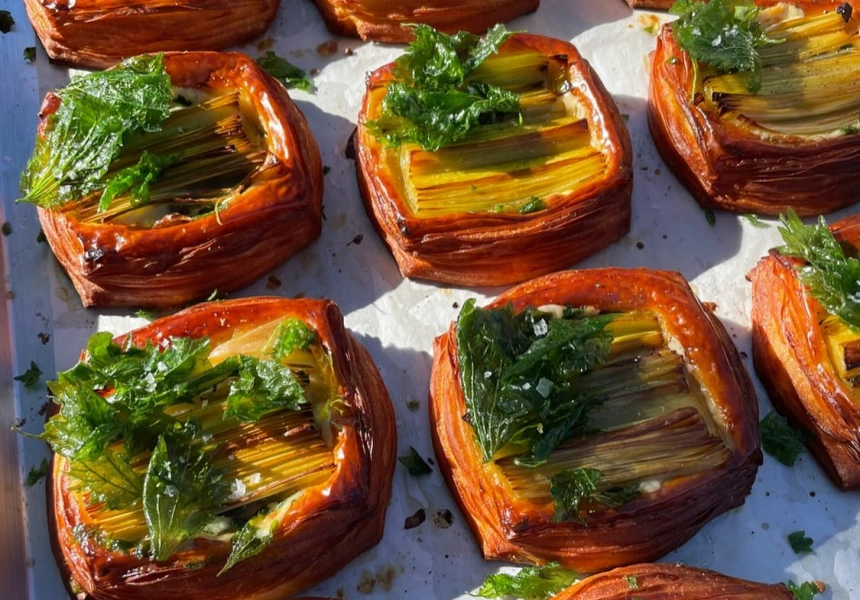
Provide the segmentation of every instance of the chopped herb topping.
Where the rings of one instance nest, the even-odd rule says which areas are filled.
[[[521,214],[528,214],[539,211],[544,210],[547,208],[545,201],[537,197],[533,197],[524,204],[518,209]]]
[[[476,306],[474,298],[463,305],[457,322],[457,339],[461,386],[465,394],[468,419],[474,430],[485,461],[490,461],[505,444],[512,443],[526,450],[517,460],[520,465],[536,465],[544,462],[551,451],[583,424],[587,411],[603,399],[572,388],[571,377],[601,364],[609,354],[611,334],[604,330],[613,317],[605,316],[557,319],[531,308],[515,314],[511,306],[495,309],[483,309]]]
[[[216,515],[230,499],[231,489],[213,458],[217,449],[211,433],[205,433],[201,422],[212,428],[214,421],[205,414],[210,397],[223,404],[224,418],[234,417],[244,422],[256,421],[274,409],[300,410],[309,403],[293,371],[277,361],[233,354],[215,365],[209,361],[210,345],[208,338],[168,338],[163,345],[118,346],[109,333],[96,333],[87,344],[87,360],[62,373],[49,386],[61,410],[49,420],[41,437],[69,461],[69,475],[74,490],[88,490],[90,502],[102,504],[115,511],[139,506],[144,512],[147,535],[141,540],[154,560],[166,560],[205,529],[226,520]],[[263,537],[252,543],[239,521],[229,566],[262,550],[268,543]],[[151,450],[145,472],[132,465],[132,458],[144,456]],[[308,349],[316,337],[299,336],[298,346]],[[279,325],[278,331],[299,331],[290,320]],[[170,408],[182,404],[180,413]]]
[[[578,521],[582,503],[603,505],[611,508],[620,506],[637,497],[640,493],[638,484],[631,484],[624,486],[601,489],[600,482],[603,474],[597,469],[585,468],[564,471],[552,477],[551,482],[551,491],[554,508],[554,520],[558,522],[574,520]]]
[[[258,65],[273,77],[281,81],[286,87],[290,87],[306,91],[311,91],[312,85],[304,70],[294,65],[285,59],[279,56],[272,51],[268,51],[265,55],[255,59]]]
[[[398,461],[406,467],[410,475],[415,477],[432,473],[432,469],[424,460],[415,448],[410,446],[410,452],[406,455],[398,457]]]
[[[527,600],[544,600],[550,598],[572,584],[578,577],[578,573],[562,568],[556,563],[550,563],[541,567],[525,567],[513,575],[500,573],[491,575],[485,579],[481,587],[475,595],[482,598],[497,598],[509,596]]]
[[[705,217],[708,224],[712,227],[716,226],[716,218],[715,213],[711,210],[709,209],[705,211]]]
[[[636,576],[631,575],[629,576],[625,576],[625,579],[630,589],[637,589],[639,588],[638,581]]]
[[[8,222],[4,222],[0,228],[0,233],[1,231],[3,236],[8,236],[12,234],[13,230],[11,223],[7,221]]]
[[[512,34],[498,23],[482,38],[463,31],[451,37],[439,32],[428,25],[414,25],[415,41],[408,46],[405,54],[397,60],[393,72],[394,79],[388,85],[380,116],[366,124],[372,134],[391,147],[413,142],[426,150],[433,151],[464,138],[469,130],[476,125],[514,117],[519,114],[519,100],[517,94],[479,81],[469,80],[468,75],[493,54]]]
[[[676,40],[680,47],[688,52],[694,61],[706,64],[720,72],[750,72],[754,74],[749,83],[750,91],[755,92],[760,88],[761,59],[757,49],[772,42],[763,32],[756,18],[759,11],[753,0],[713,0],[709,2],[698,0],[677,0],[670,9],[670,13],[679,17],[671,26]]]
[[[155,561],[164,561],[181,548],[183,544],[197,536],[214,516],[213,511],[227,495],[227,489],[218,471],[211,464],[211,453],[200,442],[200,424],[193,420],[183,423],[174,423],[161,434],[152,453],[143,485],[143,509],[150,536],[151,555]]]
[[[32,202],[44,208],[53,208],[104,187],[103,179],[111,163],[119,154],[125,142],[132,133],[142,131],[157,131],[168,116],[172,97],[171,80],[165,69],[162,55],[143,55],[126,61],[116,68],[73,78],[67,87],[57,92],[61,102],[56,112],[49,118],[45,136],[37,139],[35,151],[22,176],[21,187],[25,195],[20,201]]]
[[[9,10],[0,10],[0,33],[6,34],[10,31],[15,22]]]
[[[39,465],[32,467],[29,471],[25,481],[26,487],[31,487],[43,478],[45,477],[49,470],[49,463],[48,459],[43,459]]]
[[[144,150],[137,164],[123,169],[107,181],[99,202],[98,211],[106,211],[115,197],[125,193],[130,194],[130,202],[133,207],[149,204],[149,184],[158,178],[165,167],[175,162],[180,158],[180,154],[171,154],[162,156],[154,155]]]
[[[788,590],[793,593],[795,600],[812,600],[813,597],[825,591],[815,582],[804,582],[799,585],[795,584],[792,580],[787,583]]]
[[[33,387],[37,385],[43,373],[35,362],[31,360],[30,367],[22,374],[14,377],[13,379],[22,383],[26,387]]]
[[[238,378],[232,381],[226,403],[227,407],[224,413],[224,419],[235,418],[243,422],[253,422],[259,420],[265,413],[278,409],[297,410],[308,401],[300,384],[291,370],[274,361],[243,356],[239,360]]]
[[[317,342],[317,337],[314,331],[307,326],[301,319],[291,318],[281,323],[275,334],[275,340],[271,354],[277,361],[282,361],[298,350],[305,351],[312,345]]]
[[[797,554],[811,553],[812,549],[813,539],[809,537],[806,537],[804,529],[790,533],[787,538],[793,551]]]
[[[782,254],[803,259],[807,264],[798,267],[799,278],[811,295],[817,299],[828,312],[839,317],[851,326],[860,328],[860,257],[846,255],[846,249],[833,237],[824,219],[820,216],[817,225],[805,225],[793,210],[789,209],[788,213],[780,217],[781,225],[779,230],[785,243],[779,250]]]
[[[279,520],[273,519],[265,520],[265,513],[251,519],[233,536],[232,541],[231,553],[225,565],[218,574],[219,576],[243,560],[259,554],[273,541],[275,532],[279,524]]]
[[[763,223],[757,215],[750,213],[742,215],[753,227],[761,229],[770,227],[765,223]]]
[[[36,60],[36,47],[25,47],[23,51],[23,57],[26,62],[31,63]]]
[[[780,462],[788,466],[793,466],[797,458],[805,449],[802,439],[802,433],[790,426],[786,418],[772,411],[760,422],[760,429],[763,449],[769,454],[773,456]]]
[[[43,230],[40,229],[40,230],[37,235],[36,239],[37,243],[47,243],[47,239],[45,234]]]

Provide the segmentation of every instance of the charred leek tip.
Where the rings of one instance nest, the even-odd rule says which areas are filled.
[[[515,454],[496,460],[518,496],[537,504],[554,503],[557,520],[579,520],[581,510],[594,506],[612,506],[625,503],[643,493],[657,491],[663,482],[717,468],[728,459],[729,451],[716,432],[716,427],[699,390],[691,385],[681,356],[669,349],[658,319],[652,312],[616,314],[606,328],[612,335],[610,356],[600,367],[573,377],[574,391],[605,399],[587,413],[587,425],[581,436],[569,439],[554,450],[545,463],[533,467],[518,465]]]
[[[823,14],[782,20],[764,31],[768,37],[781,43],[768,45],[760,49],[762,65],[759,91],[753,94],[749,92],[751,73],[732,73],[705,77],[703,85],[704,96],[711,107],[725,118],[749,122],[767,130],[789,135],[811,136],[853,134],[860,130],[860,94],[856,88],[860,73],[860,39],[855,23],[846,21],[836,11]]]
[[[167,204],[173,212],[192,217],[215,210],[217,204],[243,191],[250,183],[255,173],[265,167],[268,154],[260,145],[259,135],[242,115],[238,94],[234,92],[211,98],[196,105],[174,109],[157,132],[142,132],[131,137],[104,176],[105,187],[68,206],[84,222],[103,222],[121,217],[139,209]],[[136,215],[147,221],[146,212]]]
[[[406,177],[407,198],[411,209],[417,215],[428,218],[467,212],[535,212],[530,202],[534,197],[543,200],[542,210],[552,203],[550,198],[568,194],[602,174],[606,165],[605,157],[592,145],[592,135],[587,121],[579,117],[568,95],[563,60],[533,52],[505,54],[488,58],[472,76],[518,95],[522,120],[483,124],[471,129],[463,141],[435,151],[423,150],[411,145],[401,146],[400,166]],[[533,210],[523,210],[527,205]]]

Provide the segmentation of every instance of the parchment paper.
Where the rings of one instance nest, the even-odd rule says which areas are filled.
[[[444,331],[466,298],[490,299],[502,289],[462,289],[403,280],[365,213],[355,182],[354,163],[343,156],[363,96],[365,74],[398,56],[403,49],[329,35],[311,1],[283,0],[275,24],[265,36],[238,49],[256,57],[269,48],[305,69],[316,69],[314,93],[290,92],[308,119],[330,171],[325,180],[325,218],[321,238],[271,274],[282,283],[264,279],[232,297],[258,295],[329,297],[339,303],[349,329],[368,348],[383,375],[396,410],[399,456],[414,446],[425,459],[433,459],[426,408],[433,338]],[[646,126],[647,56],[655,44],[655,26],[669,18],[666,14],[632,10],[621,0],[544,0],[538,12],[510,23],[507,28],[572,40],[594,67],[628,119],[636,160],[631,234],[576,267],[640,266],[681,271],[702,300],[717,303],[717,312],[745,357],[750,355],[750,287],[744,275],[779,239],[774,220],[762,219],[766,228],[756,228],[739,215],[717,212],[715,226],[659,159]],[[710,522],[693,540],[664,558],[758,581],[822,580],[833,600],[860,598],[860,530],[857,493],[842,493],[835,489],[808,453],[789,469],[767,456],[745,505]],[[511,567],[484,561],[436,466],[432,475],[414,479],[398,464],[383,542],[307,595],[358,598],[466,599],[488,574]],[[34,355],[47,351],[34,341],[38,333],[49,334],[57,370],[71,367],[89,335],[100,328],[120,333],[145,323],[130,311],[85,310],[47,247],[32,242],[38,227],[32,206],[11,207],[13,198],[2,198],[6,219],[16,224],[16,234],[30,236],[29,242],[11,240],[7,272],[15,297],[9,302],[19,326],[11,332],[16,349],[16,374],[24,371]],[[43,482],[26,490],[30,599],[45,600],[64,597],[59,577],[47,540]],[[4,72],[38,73],[39,94],[23,94],[13,118],[34,123],[43,92],[67,82],[68,69],[49,65],[40,47],[36,66],[3,65]],[[22,391],[18,385],[15,400],[28,431],[40,432],[43,394]],[[43,443],[21,440],[23,475],[46,455]],[[800,528],[814,539],[814,553],[797,557],[785,537]],[[1,152],[22,165],[32,147],[32,136]],[[771,408],[747,358],[758,394],[762,416]],[[426,522],[407,531],[404,521],[423,508]],[[316,47],[327,40],[337,40],[337,52],[324,57]],[[25,249],[37,254],[36,268],[22,259]],[[43,368],[52,361],[42,355]]]

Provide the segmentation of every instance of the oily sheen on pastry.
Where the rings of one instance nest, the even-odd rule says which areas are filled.
[[[467,132],[440,143],[435,130],[415,142],[401,139],[412,132],[391,109],[408,111],[403,73],[420,70],[425,46],[419,46],[397,62],[380,68],[369,76],[356,135],[356,163],[359,187],[368,212],[404,276],[461,285],[505,285],[571,266],[626,234],[629,229],[632,182],[632,154],[629,136],[619,111],[594,71],[569,42],[520,33],[503,39],[494,28],[487,37],[505,40],[495,53],[472,50],[486,59],[470,71],[455,92],[468,96],[480,93],[508,108],[482,115]],[[431,116],[413,115],[415,122],[457,120],[458,110],[436,116],[431,99],[427,100]],[[463,96],[450,100],[455,107]],[[463,64],[475,64],[472,57]]]
[[[850,318],[860,303],[860,297],[841,300],[838,296],[820,299],[805,282],[816,284],[816,269],[802,258],[786,255],[787,250],[773,249],[751,272],[753,301],[751,314],[753,347],[755,368],[777,410],[787,416],[790,422],[805,431],[804,442],[835,484],[843,490],[860,488],[860,414],[858,376],[860,372],[860,339],[855,318],[850,322],[840,315],[833,304],[843,302],[844,316]],[[829,229],[847,259],[856,261],[860,247],[860,216],[852,215],[833,223]],[[842,277],[846,285],[860,286],[856,277]],[[820,256],[825,245],[812,250]],[[830,269],[839,263],[831,261],[825,265]],[[827,227],[820,223],[819,227],[827,232]],[[826,252],[832,257],[834,248]]]
[[[80,363],[51,382],[56,410],[42,434],[56,452],[50,477],[50,511],[55,554],[72,587],[97,600],[122,600],[197,596],[218,600],[286,598],[329,576],[381,539],[390,494],[396,449],[394,414],[385,386],[369,354],[345,331],[339,309],[329,300],[247,299],[200,304],[115,339],[105,332],[92,336]]]
[[[672,272],[612,268],[562,272],[533,280],[504,293],[483,310],[470,300],[447,332],[435,339],[430,412],[434,445],[440,468],[487,559],[542,564],[555,561],[579,572],[594,572],[660,557],[690,539],[705,522],[742,503],[752,486],[760,459],[756,396],[739,356],[722,324],[697,300],[682,277]]]
[[[644,598],[659,598],[663,600],[711,600],[717,598],[729,598],[767,600],[794,600],[796,596],[783,584],[764,584],[731,577],[708,570],[676,564],[637,564],[590,576],[554,596],[551,600],[619,600],[633,597]]]
[[[37,146],[23,179],[24,200],[36,203],[46,239],[72,281],[85,306],[173,307],[248,285],[318,237],[321,229],[323,175],[319,150],[303,115],[290,99],[283,86],[243,54],[212,52],[141,56],[126,62],[113,70],[73,79],[69,87],[48,95],[43,106]]]
[[[164,51],[205,51],[220,50],[263,33],[275,16],[279,0],[136,0],[132,2],[123,0],[24,0],[30,20],[50,58],[89,68],[106,68],[124,59],[144,53]]]
[[[729,17],[730,4],[725,0],[720,0],[709,6],[697,1],[693,5],[725,8],[695,8],[694,16],[664,25],[651,58],[648,115],[651,134],[662,157],[691,193],[705,207],[775,215],[792,207],[800,216],[822,214],[849,206],[860,200],[860,192],[852,180],[860,145],[860,97],[855,84],[860,73],[856,3],[827,1],[780,3],[762,0]],[[747,35],[756,42],[739,41]],[[698,35],[707,30],[711,37]]]
[[[387,0],[315,0],[329,31],[339,35],[384,42],[405,42],[414,38],[409,24],[425,24],[447,33],[453,33],[464,30],[474,33],[482,33],[497,23],[503,23],[522,15],[537,11],[541,0],[436,0],[429,2],[418,0],[405,0],[398,2]]]

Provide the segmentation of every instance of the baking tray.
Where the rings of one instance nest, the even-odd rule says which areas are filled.
[[[315,93],[291,92],[316,136],[327,167],[322,237],[262,280],[235,296],[266,295],[328,297],[339,303],[347,326],[368,349],[380,368],[395,406],[401,456],[413,445],[423,457],[433,457],[426,410],[433,338],[444,331],[469,296],[484,301],[502,290],[453,288],[404,280],[366,215],[355,184],[354,163],[344,155],[364,90],[364,74],[401,54],[401,48],[330,36],[311,1],[283,0],[275,23],[265,36],[238,49],[256,57],[268,48],[309,70],[316,69]],[[39,227],[33,206],[13,204],[18,194],[18,177],[32,148],[40,101],[45,92],[68,81],[68,69],[50,65],[39,47],[34,65],[22,59],[24,47],[38,46],[19,1],[0,0],[0,7],[11,11],[17,24],[11,33],[0,36],[0,211],[14,232],[0,241],[0,267],[4,272],[0,315],[0,445],[0,583],[4,599],[54,600],[66,597],[47,539],[44,481],[27,488],[21,480],[48,455],[46,445],[9,432],[15,422],[28,432],[41,432],[44,388],[29,390],[10,379],[35,361],[47,375],[72,366],[89,335],[100,328],[120,333],[145,323],[130,311],[85,310],[46,245],[35,242]],[[537,13],[509,23],[508,28],[571,40],[595,68],[628,120],[635,156],[632,232],[578,267],[635,266],[677,270],[687,277],[702,300],[712,302],[751,370],[749,321],[750,287],[744,275],[779,239],[774,220],[764,219],[762,230],[738,215],[717,212],[714,226],[658,157],[646,125],[647,54],[655,45],[654,29],[668,15],[632,10],[621,0],[544,0]],[[857,493],[839,493],[807,453],[790,469],[767,456],[746,504],[710,522],[687,544],[664,558],[765,582],[818,579],[828,585],[827,599],[860,598],[860,513]],[[509,566],[484,561],[438,471],[416,480],[398,465],[383,541],[308,594],[354,598],[466,599],[488,574]],[[786,540],[787,533],[802,529],[815,540],[813,554],[795,556]],[[428,518],[419,527],[405,529],[405,520],[422,508]],[[316,46],[335,38],[339,47],[333,55],[323,57]],[[753,375],[763,415],[772,408],[758,380]]]

